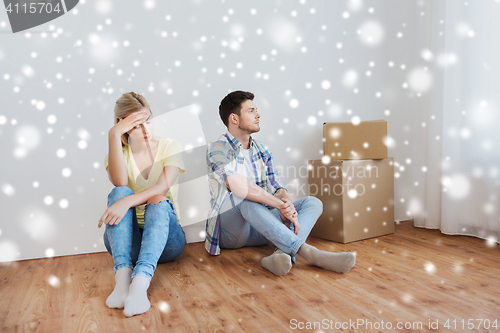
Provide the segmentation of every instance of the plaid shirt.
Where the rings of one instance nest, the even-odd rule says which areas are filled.
[[[211,199],[209,212],[206,225],[206,233],[205,248],[212,255],[220,255],[220,250],[219,245],[220,223],[219,211],[225,201],[229,196],[231,192],[226,188],[225,182],[227,177],[234,174],[238,174],[243,175],[244,169],[244,158],[242,150],[242,145],[229,131],[209,146],[207,152],[207,162]],[[280,188],[286,189],[279,180],[274,164],[272,155],[260,141],[254,140],[250,136],[251,156],[256,184],[262,188],[273,194]]]

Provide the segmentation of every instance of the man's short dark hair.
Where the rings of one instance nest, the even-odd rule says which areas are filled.
[[[233,113],[238,114],[236,115],[241,116],[241,105],[247,100],[253,100],[255,95],[250,92],[239,91],[235,91],[228,94],[221,102],[219,108],[219,114],[222,120],[226,127],[228,127],[228,123],[229,116]]]

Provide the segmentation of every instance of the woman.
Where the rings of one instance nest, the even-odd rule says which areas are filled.
[[[105,165],[110,181],[115,187],[108,196],[107,209],[99,220],[98,228],[105,224],[104,241],[106,248],[113,258],[116,286],[106,302],[109,308],[124,308],[124,315],[128,317],[149,311],[150,303],[146,293],[157,264],[172,261],[182,253],[186,243],[185,234],[180,225],[176,180],[179,172],[185,172],[182,157],[182,147],[178,142],[170,139],[154,137],[153,132],[151,108],[143,96],[131,92],[124,94],[117,100],[114,111],[115,125],[109,130],[109,152],[105,159]]]

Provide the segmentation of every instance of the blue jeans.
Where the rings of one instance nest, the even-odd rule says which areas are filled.
[[[312,196],[308,196],[293,202],[294,206],[297,211],[300,229],[297,236],[293,233],[294,228],[292,223],[288,222],[291,228],[287,228],[280,218],[280,213],[278,209],[269,210],[263,204],[240,198],[231,193],[224,203],[221,208],[220,221],[220,248],[240,248],[246,246],[257,246],[267,244],[271,242],[284,252],[292,256],[292,262],[295,263],[295,257],[299,249],[305,241],[323,210],[323,205],[320,200]]]
[[[144,215],[144,229],[138,226],[135,207],[131,207],[122,219],[117,225],[106,225],[103,237],[105,246],[108,251],[113,257],[115,274],[118,269],[126,267],[133,269],[132,278],[139,274],[151,279],[158,263],[162,263],[171,261],[178,257],[184,249],[186,244],[185,234],[177,219],[172,203],[168,199],[155,204],[146,204]],[[125,186],[114,187],[108,196],[107,206],[109,207],[122,198],[134,194],[132,190]]]

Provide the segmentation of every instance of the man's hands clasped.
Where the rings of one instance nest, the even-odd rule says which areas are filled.
[[[290,227],[287,222],[289,221],[293,223],[294,227],[294,232],[297,236],[300,228],[298,220],[298,214],[293,204],[290,199],[284,198],[280,199],[283,201],[283,205],[278,208],[280,212],[280,217],[284,224],[289,228],[291,228]]]

